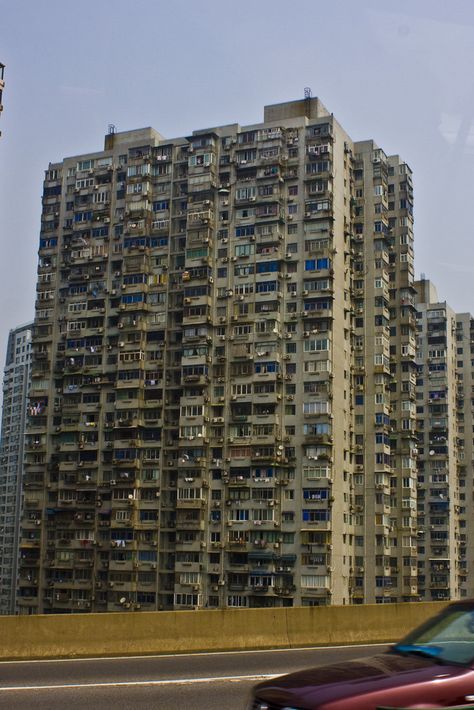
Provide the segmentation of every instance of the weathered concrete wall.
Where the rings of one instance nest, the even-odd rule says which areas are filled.
[[[12,616],[0,617],[0,659],[57,658],[118,655],[132,655],[286,647],[395,641],[427,618],[443,608],[445,603],[425,603],[353,606],[233,610],[205,610],[195,611],[60,615]]]

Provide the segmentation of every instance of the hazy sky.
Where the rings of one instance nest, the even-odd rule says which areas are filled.
[[[303,97],[304,87],[309,86],[356,141],[372,137],[388,154],[399,153],[414,171],[416,271],[435,281],[440,297],[459,311],[474,311],[474,2],[470,0],[286,0],[93,0],[0,0],[0,61],[7,65],[0,143],[0,234],[4,251],[1,261],[0,368],[3,364],[7,330],[33,317],[43,172],[51,161],[88,151],[101,150],[108,123],[114,123],[119,131],[151,125],[167,137],[187,135],[194,129],[235,122],[243,125],[261,121],[264,105]]]

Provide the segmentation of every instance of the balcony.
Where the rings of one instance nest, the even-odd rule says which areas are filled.
[[[178,515],[176,522],[176,528],[182,530],[205,530],[205,524],[204,520],[192,518],[193,517],[183,517]]]
[[[205,499],[201,498],[193,499],[187,499],[177,498],[176,505],[177,509],[201,509],[206,503]]]
[[[261,593],[265,594],[271,592],[273,592],[273,587],[271,587],[267,585],[262,585],[259,584],[255,585],[251,585],[250,590],[254,593]]]
[[[193,375],[184,375],[183,380],[184,384],[190,384],[200,386],[205,386],[209,384],[210,380],[209,375],[199,374],[195,374]]]

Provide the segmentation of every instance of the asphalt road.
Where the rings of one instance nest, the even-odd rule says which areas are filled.
[[[272,675],[278,675],[311,666],[380,653],[386,647],[379,645],[328,648],[158,656],[146,657],[16,662],[0,662],[0,708],[7,710],[148,710],[156,709],[165,710],[183,709],[188,710],[245,710],[250,689],[259,680]]]

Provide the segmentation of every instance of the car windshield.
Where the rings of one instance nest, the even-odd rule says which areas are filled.
[[[470,665],[474,660],[474,608],[453,605],[412,632],[400,642],[391,648],[396,653],[429,657],[440,663],[452,663],[464,665]]]

